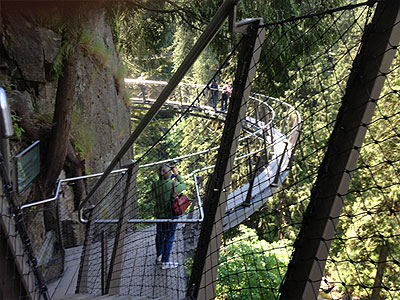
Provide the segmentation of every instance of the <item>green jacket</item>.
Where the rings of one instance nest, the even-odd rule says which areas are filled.
[[[171,219],[174,215],[171,208],[171,200],[175,198],[175,195],[173,191],[172,184],[174,180],[175,190],[178,195],[183,192],[186,188],[186,184],[183,179],[181,175],[178,174],[173,180],[169,179],[160,179],[157,181],[153,182],[152,189],[152,199],[155,200],[155,208],[154,212],[156,218],[161,219]]]

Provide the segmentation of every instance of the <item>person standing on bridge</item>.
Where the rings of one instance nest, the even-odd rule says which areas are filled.
[[[219,89],[218,80],[214,79],[210,86],[211,104],[214,109],[217,107],[218,100],[219,96]]]
[[[137,80],[138,80],[138,84],[141,90],[141,91],[138,95],[138,97],[143,97],[143,102],[147,101],[146,100],[145,94],[146,88],[146,83],[144,75],[146,74],[142,73],[141,72],[141,76],[139,76]]]
[[[176,218],[173,213],[171,206],[172,199],[176,198],[173,189],[173,184],[174,184],[176,193],[179,194],[183,192],[186,188],[186,184],[180,174],[179,175],[175,165],[171,166],[165,165],[158,170],[159,180],[154,182],[153,181],[152,192],[152,197],[155,202],[155,215],[157,219],[171,219]],[[157,262],[162,264],[162,269],[176,268],[179,263],[169,262],[170,254],[174,240],[177,223],[165,222],[157,223],[156,228],[156,246]]]
[[[226,111],[227,109],[227,107],[228,99],[232,92],[232,88],[228,80],[226,80],[224,86],[222,87],[221,108],[222,111]]]

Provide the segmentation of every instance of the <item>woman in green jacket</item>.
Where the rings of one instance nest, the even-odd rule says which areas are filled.
[[[171,219],[176,218],[173,213],[171,206],[171,201],[176,196],[173,190],[173,182],[174,184],[176,193],[179,195],[187,187],[181,175],[179,175],[175,166],[164,165],[159,170],[159,180],[153,183],[152,190],[152,196],[155,201],[155,217],[158,219]],[[156,243],[157,261],[162,263],[162,269],[176,268],[179,264],[169,261],[171,251],[174,240],[177,223],[167,222],[157,223]]]

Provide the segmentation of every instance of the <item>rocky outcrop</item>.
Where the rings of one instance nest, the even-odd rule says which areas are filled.
[[[103,170],[129,135],[130,129],[130,118],[129,111],[117,89],[116,74],[122,66],[114,47],[111,31],[105,10],[101,8],[93,8],[86,12],[86,21],[82,27],[89,40],[75,51],[79,51],[78,60],[78,67],[75,93],[74,122],[73,129],[82,141],[86,140],[91,145],[86,147],[84,155],[86,165],[89,172],[98,172]],[[8,10],[3,8],[0,52],[1,70],[0,85],[8,91],[15,90],[25,94],[25,99],[30,98],[29,106],[31,111],[44,118],[48,117],[53,113],[57,84],[57,79],[52,69],[53,64],[60,50],[61,44],[61,34],[49,28],[40,26],[35,18],[15,8]]]
[[[0,86],[6,90],[11,106],[15,111],[16,127],[30,126],[19,137],[15,137],[11,140],[13,155],[17,154],[37,138],[41,139],[42,160],[46,160],[46,139],[51,125],[57,89],[57,66],[62,50],[62,37],[59,29],[63,25],[50,20],[56,8],[45,8],[39,11],[31,11],[19,6],[18,1],[13,4],[3,4],[0,16]],[[77,65],[74,109],[70,139],[74,149],[75,160],[81,161],[83,173],[96,173],[104,170],[127,139],[130,133],[130,111],[120,93],[120,77],[122,65],[114,46],[106,11],[101,7],[92,7],[83,12],[81,28],[79,33],[81,37],[76,48]],[[82,238],[80,226],[76,225],[77,212],[73,210],[74,205],[68,204],[62,219],[66,229],[78,232],[69,240],[70,245],[80,243]],[[21,203],[37,201],[38,192],[32,192],[33,187],[20,196]],[[44,237],[43,226],[37,226],[37,232],[31,233],[39,239],[34,243],[39,246]],[[73,166],[67,170],[67,175],[74,170]],[[73,202],[72,196],[64,200]],[[126,162],[131,158],[127,155]]]

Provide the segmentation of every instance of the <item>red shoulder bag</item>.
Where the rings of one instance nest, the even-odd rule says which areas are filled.
[[[179,216],[182,215],[191,204],[192,202],[193,201],[189,200],[187,196],[183,194],[178,195],[175,189],[174,181],[172,181],[173,191],[175,195],[175,197],[172,201],[172,202],[171,206],[175,216]]]

